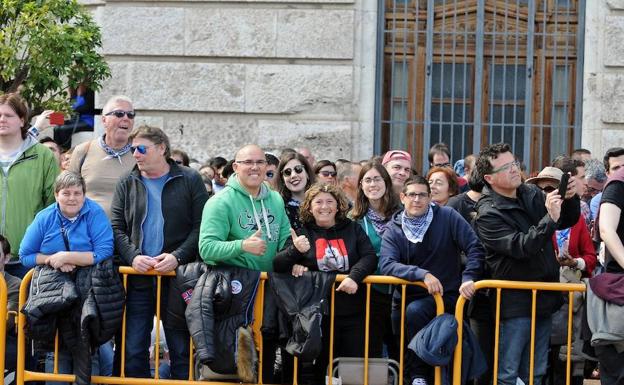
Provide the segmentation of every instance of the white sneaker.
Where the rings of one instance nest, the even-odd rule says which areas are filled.
[[[412,385],[427,385],[427,381],[423,378],[414,378],[412,382]]]

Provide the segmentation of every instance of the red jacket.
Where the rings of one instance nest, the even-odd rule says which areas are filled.
[[[583,216],[581,214],[577,223],[571,228],[568,248],[569,254],[574,258],[580,258],[584,260],[585,264],[585,271],[583,271],[583,277],[591,277],[593,271],[596,265],[597,261],[596,253],[588,230]],[[559,252],[555,234],[553,237],[553,243],[555,251],[558,255]]]

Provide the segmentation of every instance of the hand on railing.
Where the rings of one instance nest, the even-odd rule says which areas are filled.
[[[146,273],[147,271],[152,270],[158,261],[151,257],[143,255],[137,255],[132,262],[132,268],[138,272],[142,273]]]
[[[358,285],[355,281],[348,277],[346,277],[340,284],[336,290],[336,291],[340,291],[344,292],[348,294],[354,294],[356,293],[358,289]]]
[[[153,258],[159,263],[155,264],[153,268],[157,271],[162,273],[166,273],[174,270],[178,267],[178,262],[175,256],[171,254],[167,253],[163,253]]]
[[[440,293],[438,294],[443,295],[443,287],[441,283],[435,276],[430,273],[427,273],[424,278],[424,282],[427,287],[428,291],[430,295],[434,295],[436,293]]]
[[[459,289],[460,294],[465,298],[465,299],[470,300],[474,294],[476,290],[475,286],[474,281],[470,280],[463,283],[462,284]]]

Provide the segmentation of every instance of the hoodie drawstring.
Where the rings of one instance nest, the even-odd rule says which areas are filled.
[[[259,201],[261,202],[263,218],[265,223],[266,228],[267,238],[272,241],[272,236],[270,230],[267,213],[262,199]],[[251,202],[255,221],[258,229],[262,230],[260,219],[257,212],[253,199],[251,195],[249,195],[249,198]]]

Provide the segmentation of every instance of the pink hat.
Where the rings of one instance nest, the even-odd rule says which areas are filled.
[[[393,160],[406,160],[411,163],[411,156],[408,152],[400,150],[391,150],[387,152],[386,152],[384,156],[382,161],[382,165],[384,165]]]

